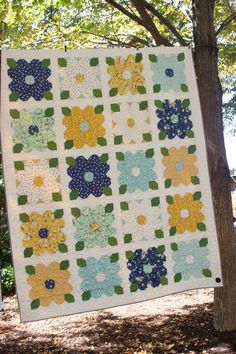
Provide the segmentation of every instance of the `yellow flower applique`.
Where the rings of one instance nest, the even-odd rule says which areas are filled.
[[[171,179],[172,185],[176,187],[181,183],[188,186],[191,182],[191,177],[198,175],[198,168],[194,165],[197,159],[195,154],[189,154],[187,147],[182,146],[179,150],[172,146],[168,151],[168,156],[165,156],[161,159],[165,167],[163,174],[166,179]]]
[[[59,218],[55,219],[53,211],[46,211],[41,215],[36,212],[32,212],[29,216],[29,221],[22,224],[21,229],[25,236],[22,242],[23,246],[27,248],[31,248],[35,256],[40,256],[46,252],[52,254],[56,253],[58,249],[58,245],[66,240],[66,235],[61,231],[64,226],[64,220]]]
[[[71,274],[68,270],[61,270],[59,262],[52,262],[47,266],[43,264],[38,264],[34,267],[35,273],[28,276],[28,284],[32,287],[29,293],[30,298],[33,300],[38,300],[41,306],[48,307],[53,301],[57,304],[62,304],[65,299],[64,295],[70,294],[73,288],[72,287],[68,280]]]
[[[190,193],[186,193],[183,197],[179,195],[175,195],[173,198],[173,203],[168,206],[168,212],[170,216],[169,221],[169,225],[176,228],[176,232],[181,234],[186,231],[195,232],[197,228],[197,224],[202,222],[204,219],[204,215],[200,210],[203,205],[201,201],[193,199],[193,195]]]
[[[143,70],[143,63],[135,63],[135,56],[131,54],[125,59],[118,57],[115,58],[115,63],[107,68],[107,72],[110,74],[111,78],[109,81],[109,85],[113,88],[117,88],[120,95],[126,95],[129,91],[132,95],[136,95],[138,86],[143,85],[145,80],[141,73]]]
[[[64,134],[65,139],[73,141],[73,145],[77,148],[81,148],[85,145],[88,145],[89,147],[93,147],[97,145],[98,138],[104,136],[106,131],[102,126],[102,124],[104,121],[104,116],[101,114],[96,114],[93,106],[89,105],[83,109],[79,107],[73,107],[71,110],[71,115],[63,118],[63,123],[67,128]]]

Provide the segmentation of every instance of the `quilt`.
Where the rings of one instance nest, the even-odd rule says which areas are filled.
[[[31,321],[124,305],[155,298],[189,289],[222,286],[222,280],[218,244],[213,212],[202,120],[191,51],[186,48],[172,48],[161,47],[141,49],[98,49],[58,51],[44,50],[26,50],[2,51],[1,93],[1,125],[3,160],[10,232],[21,321]]]

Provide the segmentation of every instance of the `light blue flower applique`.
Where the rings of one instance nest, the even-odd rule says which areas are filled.
[[[177,92],[181,91],[181,85],[186,85],[186,76],[184,72],[185,66],[184,60],[178,61],[178,57],[174,54],[167,56],[161,53],[158,57],[157,62],[151,64],[151,68],[153,72],[153,83],[160,85],[161,91],[166,92],[170,91],[171,89]]]
[[[144,151],[139,151],[135,153],[127,152],[124,153],[124,160],[117,162],[117,167],[120,172],[119,179],[119,183],[122,185],[126,185],[127,191],[131,193],[135,192],[136,190],[145,191],[149,190],[149,182],[156,180],[157,176],[153,169],[155,164],[155,160],[151,157],[147,158]]]
[[[191,277],[199,278],[203,276],[203,270],[210,268],[210,263],[207,257],[209,253],[208,247],[201,247],[198,240],[192,240],[189,242],[179,242],[177,245],[177,249],[173,253],[173,259],[175,262],[173,269],[174,273],[181,273],[181,277],[183,280],[187,280]]]
[[[113,213],[106,213],[104,206],[99,205],[94,208],[84,207],[80,209],[80,216],[74,219],[73,223],[76,228],[76,230],[74,234],[74,238],[78,241],[84,242],[84,247],[88,248],[97,247],[106,247],[108,243],[109,238],[114,237],[116,233],[116,229],[112,226],[114,219]]]
[[[120,286],[122,279],[117,273],[119,272],[120,268],[119,264],[116,262],[111,262],[109,256],[104,256],[97,260],[93,257],[86,259],[86,266],[81,268],[79,271],[79,276],[83,279],[80,286],[82,291],[91,293],[91,297],[95,298],[95,299],[100,297],[104,294],[109,297],[115,294],[115,287]]]

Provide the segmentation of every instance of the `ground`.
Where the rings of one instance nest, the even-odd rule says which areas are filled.
[[[205,289],[184,292],[174,295],[132,305],[114,308],[102,311],[88,313],[23,324],[19,322],[16,296],[5,298],[5,311],[0,313],[0,353],[9,354],[24,354],[39,353],[48,354],[52,353],[91,354],[132,354],[136,353],[143,354],[163,354],[186,353],[193,354],[197,353],[208,354],[236,353],[236,332],[220,333],[215,331],[213,327],[213,289]]]

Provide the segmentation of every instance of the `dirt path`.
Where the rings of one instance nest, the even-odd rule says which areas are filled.
[[[23,324],[19,322],[18,310],[15,297],[5,298],[5,311],[0,314],[0,353],[9,354],[53,353],[102,354],[131,354],[135,353],[150,354],[198,353],[209,354],[236,353],[236,331],[223,334],[217,333],[212,327],[213,315],[212,305],[213,297],[213,291],[209,289],[186,292],[162,298],[137,304],[115,308],[107,310]]]

